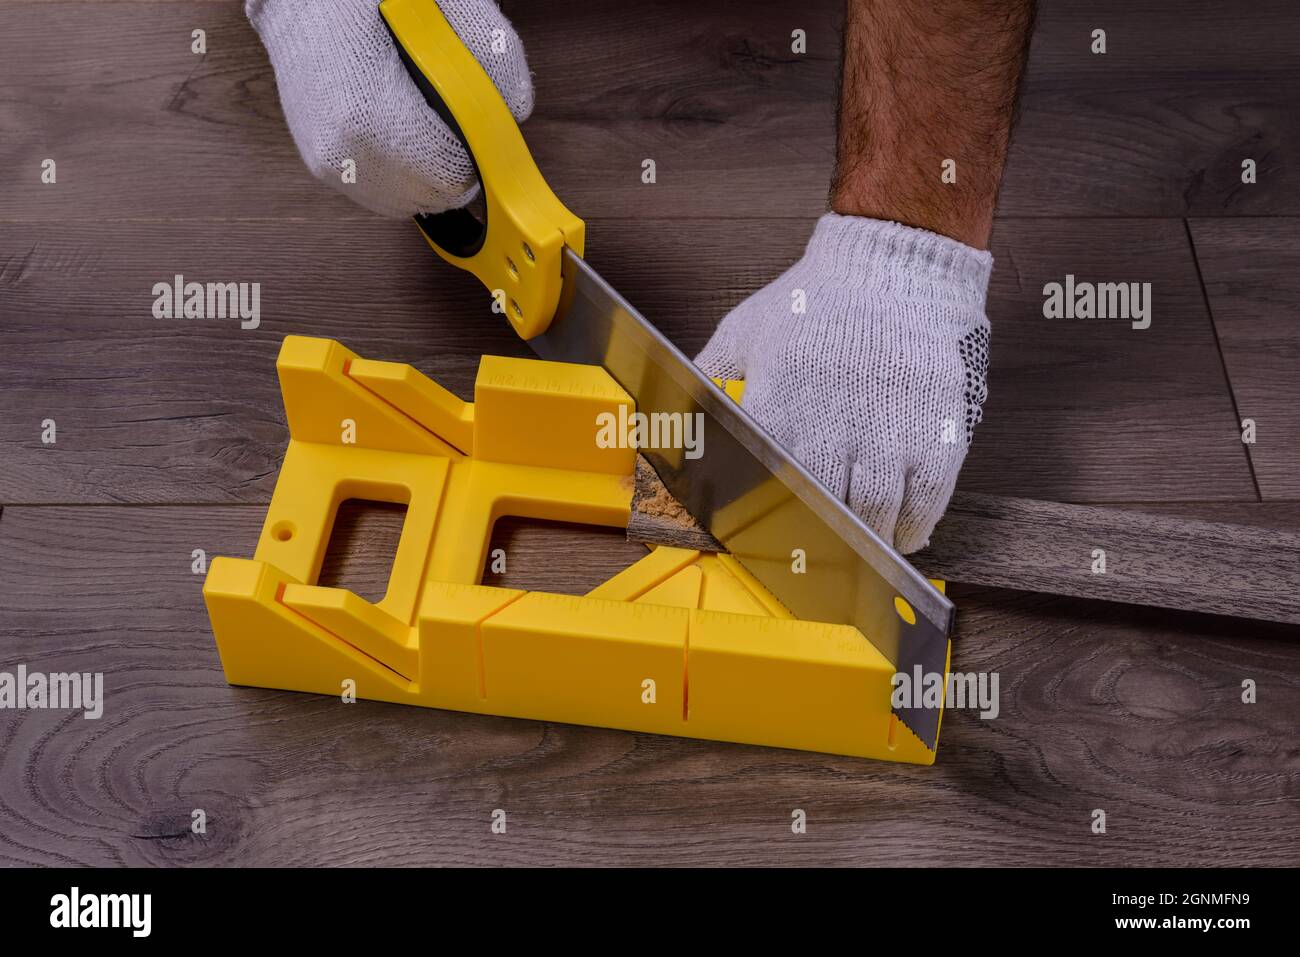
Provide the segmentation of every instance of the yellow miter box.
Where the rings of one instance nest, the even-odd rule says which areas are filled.
[[[929,764],[936,756],[890,713],[894,667],[856,628],[797,620],[731,556],[661,546],[583,597],[481,585],[493,523],[505,515],[625,527],[634,486],[635,451],[596,442],[600,418],[635,411],[630,396],[599,367],[484,356],[471,403],[465,403],[408,365],[362,359],[332,340],[286,337],[277,363],[291,439],[253,559],[215,558],[203,591],[229,683],[363,698],[505,716],[582,724]],[[373,604],[346,590],[316,584],[339,505],[352,498],[405,504],[407,511],[385,597]]]

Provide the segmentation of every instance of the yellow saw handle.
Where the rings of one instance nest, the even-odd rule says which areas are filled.
[[[433,0],[384,0],[378,7],[408,71],[432,108],[463,143],[474,166],[483,196],[485,209],[483,222],[463,208],[415,218],[427,241],[444,260],[475,275],[502,305],[506,316],[521,337],[527,340],[545,331],[555,314],[560,298],[562,253],[565,246],[582,256],[585,224],[562,204],[546,184],[509,109],[490,77],[456,34]]]

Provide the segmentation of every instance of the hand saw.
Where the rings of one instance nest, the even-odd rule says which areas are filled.
[[[798,618],[854,625],[903,673],[945,676],[954,607],[936,588],[813,477],[583,260],[584,224],[558,201],[543,179],[504,100],[473,54],[464,46],[433,0],[384,0],[378,7],[408,70],[427,101],[467,149],[480,184],[484,211],[481,219],[463,208],[416,219],[426,239],[442,258],[480,278],[513,326],[542,359],[603,366],[635,400],[638,413],[703,416],[703,454],[692,458],[673,448],[642,449],[672,495]],[[932,751],[937,745],[940,709],[908,706],[894,712]]]

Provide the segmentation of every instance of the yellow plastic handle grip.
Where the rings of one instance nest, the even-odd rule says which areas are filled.
[[[547,330],[560,301],[562,253],[565,246],[582,256],[585,224],[559,201],[544,180],[505,101],[490,78],[446,20],[434,0],[384,0],[378,7],[412,76],[430,104],[464,144],[476,168],[484,196],[485,220],[481,223],[463,209],[416,219],[428,242],[443,259],[474,274],[500,302],[509,321],[522,338],[529,339]]]

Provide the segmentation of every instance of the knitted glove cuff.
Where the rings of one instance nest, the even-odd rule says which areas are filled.
[[[826,281],[896,299],[921,299],[946,301],[983,311],[993,260],[991,254],[938,234],[893,222],[830,212],[821,217],[806,248],[805,258]]]

